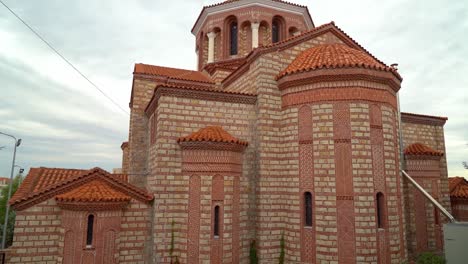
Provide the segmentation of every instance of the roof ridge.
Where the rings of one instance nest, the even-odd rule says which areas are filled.
[[[317,69],[340,68],[353,67],[371,69],[385,71],[395,71],[395,69],[387,66],[370,56],[365,51],[351,47],[343,43],[326,43],[324,44],[316,45],[301,52],[296,57],[285,69],[278,74],[276,78],[277,80],[287,75],[301,72],[305,72]]]
[[[334,21],[332,21],[306,31],[296,36],[293,36],[284,40],[274,43],[269,44],[264,46],[260,46],[254,49],[245,56],[245,62],[241,65],[234,71],[225,78],[222,82],[223,86],[232,81],[230,80],[236,77],[243,69],[247,65],[251,63],[256,57],[261,55],[264,53],[272,52],[277,49],[284,45],[284,46],[295,41],[300,41],[309,37],[316,33],[320,33],[322,31],[326,32],[326,30],[335,30],[343,37],[338,36],[344,43],[349,45],[351,49],[355,47],[359,50],[363,51],[378,62],[388,67],[385,63],[378,59],[371,53],[336,25]],[[397,70],[391,72],[399,79],[402,80],[402,78],[399,74]]]
[[[232,143],[247,146],[248,142],[239,139],[233,136],[228,132],[221,127],[223,126],[215,125],[207,126],[199,129],[199,130],[192,133],[187,136],[180,137],[177,141],[178,143],[185,142],[205,142],[203,141],[209,142]]]
[[[80,173],[74,174],[68,174],[68,177],[63,178],[64,174],[59,174],[58,180],[49,185],[34,191],[35,190],[30,188],[36,184],[30,182],[32,181],[38,181],[41,177],[45,177],[43,173],[38,174],[36,170],[31,171],[23,182],[23,183],[17,191],[18,195],[15,194],[10,200],[9,203],[14,206],[17,206],[28,200],[35,199],[50,192],[60,191],[64,187],[75,182],[82,182],[81,179],[95,175],[99,178],[108,182],[114,183],[114,186],[122,186],[120,189],[124,191],[130,191],[141,197],[146,197],[143,199],[149,201],[153,199],[151,195],[146,192],[146,191],[136,187],[129,183],[124,181],[121,177],[115,177],[115,175],[126,175],[124,174],[114,174],[98,167],[96,167],[91,169],[80,172],[80,169],[63,169],[53,168],[53,170],[60,170],[63,172],[77,171]],[[41,171],[49,168],[41,167]]]
[[[200,72],[196,70],[185,69],[183,68],[179,68],[167,66],[158,65],[143,63],[135,63],[135,65],[140,64],[138,65],[143,65],[147,66],[163,68],[170,69],[186,71],[195,72]]]
[[[101,179],[97,178],[98,179],[94,179],[66,192],[56,195],[55,199],[58,201],[71,201],[88,202],[111,201],[128,201],[132,198],[125,193],[112,187],[111,185]],[[89,195],[89,189],[96,189],[94,188],[100,189],[98,193],[97,189],[93,191],[92,197],[85,197]],[[109,189],[114,192],[113,197],[104,197],[109,194]],[[107,193],[103,194],[101,188],[107,189]],[[121,194],[116,197],[115,193]],[[100,185],[96,184],[99,183]]]
[[[437,119],[448,120],[448,117],[438,116],[430,115],[420,114],[405,112],[401,112],[401,114],[410,115],[422,117],[435,118]]]
[[[445,154],[441,151],[436,150],[429,146],[419,142],[415,142],[407,146],[404,150],[404,154],[407,155],[421,155],[438,156],[442,156]]]
[[[202,72],[203,71],[185,69],[172,67],[155,65],[142,63],[135,63],[134,68],[133,74],[137,74],[155,76],[161,76],[165,77],[169,79],[177,80],[181,80],[195,82],[206,84],[215,84],[215,83],[210,76]]]
[[[216,3],[209,5],[203,6],[203,8],[209,8],[231,3],[236,2],[243,1],[241,0],[227,0],[222,2]],[[283,3],[288,4],[294,6],[305,8],[308,7],[303,5],[302,5],[286,1],[280,0],[270,0],[270,1]]]

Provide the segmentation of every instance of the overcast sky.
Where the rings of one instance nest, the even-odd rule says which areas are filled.
[[[108,170],[120,166],[121,158],[120,143],[127,140],[129,117],[111,103],[53,53],[0,4],[0,131],[10,133],[24,140],[18,150],[17,163],[27,169],[32,166],[87,168],[98,166]],[[388,64],[399,62],[399,70],[404,79],[400,95],[402,111],[449,117],[445,133],[450,176],[468,176],[468,171],[462,168],[461,162],[468,159],[468,44],[468,8],[465,0],[388,0],[384,1],[366,0],[355,1],[321,0],[289,0],[308,6],[316,26],[333,21],[377,57]],[[190,31],[203,5],[215,3],[220,1],[180,0],[101,1],[89,0],[62,1],[58,0],[2,0],[25,20],[121,106],[128,111],[133,67],[136,62],[190,69],[194,69],[196,61],[194,39]],[[6,146],[0,153],[0,176],[9,176],[13,141],[0,135],[0,146]]]

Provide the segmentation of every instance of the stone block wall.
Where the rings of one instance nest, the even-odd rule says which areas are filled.
[[[151,214],[152,210],[151,205],[146,204],[133,200],[122,212],[122,217],[119,235],[119,263],[132,263],[139,264],[150,263],[153,257],[151,235],[151,231],[153,223]]]
[[[250,64],[250,68],[234,81],[227,80],[225,90],[257,93],[258,111],[257,131],[259,155],[259,181],[257,189],[257,240],[261,263],[270,263],[279,257],[281,234],[285,236],[287,261],[293,263],[299,262],[308,263],[324,261],[354,261],[368,263],[379,261],[383,263],[397,262],[405,259],[403,208],[401,202],[401,182],[398,175],[399,161],[396,128],[396,103],[395,96],[378,104],[379,122],[371,125],[371,107],[375,107],[367,102],[388,97],[390,88],[378,83],[321,84],[316,87],[296,87],[289,93],[280,91],[275,78],[301,51],[319,44],[341,42],[335,34],[327,33],[291,47],[262,55]],[[347,137],[334,132],[342,130],[335,119],[334,113],[339,113],[334,102],[356,93],[357,88],[370,86],[375,90],[375,94],[366,92],[362,102],[343,103],[349,125]],[[299,106],[305,104],[310,97],[314,99],[308,106],[312,112],[313,140],[299,140]],[[304,190],[313,190],[314,224],[311,229],[303,227],[303,200]],[[376,190],[384,191],[386,206],[386,228],[378,229],[376,223]],[[313,96],[301,94],[300,90],[321,88],[324,93]],[[343,175],[354,175],[345,183],[335,182],[336,173]],[[348,160],[348,165],[354,164],[351,171],[338,164],[341,160]],[[345,227],[355,225],[356,231],[351,233]],[[375,154],[382,158],[373,163]],[[338,186],[352,186],[351,190],[344,189]],[[312,177],[314,181],[306,181],[306,177]],[[349,217],[337,218],[346,213]],[[338,93],[337,86],[344,87]],[[337,97],[329,97],[334,91]],[[316,251],[311,250],[315,242]],[[327,85],[334,89],[325,90]],[[335,241],[341,241],[339,246]]]
[[[184,174],[182,170],[182,153],[181,148],[177,141],[179,137],[186,136],[206,126],[218,125],[235,137],[250,143],[244,153],[242,174],[240,178],[240,200],[239,209],[240,213],[239,226],[241,249],[238,256],[244,261],[248,259],[250,241],[254,238],[255,189],[256,179],[255,175],[256,153],[254,137],[256,114],[253,100],[245,101],[236,95],[191,91],[191,95],[178,96],[167,93],[160,97],[153,118],[156,118],[156,128],[154,144],[149,147],[149,164],[151,173],[147,181],[149,190],[155,194],[153,235],[156,259],[163,263],[170,262],[170,245],[174,234],[174,244],[173,255],[178,257],[183,264],[187,261],[187,257],[189,227],[188,216],[190,186],[199,186],[195,183],[190,181],[190,175]],[[211,186],[211,175],[200,174],[200,184],[201,188],[200,195],[204,197],[201,201],[201,209],[211,202],[208,186]],[[208,240],[203,240],[205,244],[199,244],[201,261],[209,261],[210,256],[205,254],[210,246]],[[225,184],[233,184],[230,174],[225,176]],[[200,230],[201,234],[208,232],[205,228]],[[230,249],[231,245],[225,244],[226,250]],[[206,212],[200,216],[206,220]],[[225,186],[226,191],[233,187]]]
[[[451,207],[453,215],[458,221],[461,221],[468,222],[468,199],[465,198],[461,199],[459,199],[455,198],[451,200]]]
[[[404,199],[405,203],[408,253],[410,258],[415,259],[419,253],[430,251],[441,252],[443,245],[443,241],[442,224],[448,220],[435,209],[433,205],[424,197],[406,180],[403,180],[405,198]],[[406,160],[406,169],[410,175],[420,184],[449,211],[451,211],[450,200],[448,186],[448,179],[446,155],[436,160],[430,157],[421,157],[415,160]],[[421,143],[446,154],[443,125],[447,122],[445,118],[432,117],[402,113],[402,132],[404,148],[414,143]],[[417,221],[424,218],[426,222]]]
[[[63,241],[62,231],[61,212],[60,208],[56,205],[55,200],[51,199],[21,211],[17,211],[15,223],[15,229],[13,245],[10,248],[10,261],[7,263],[61,263],[60,248]]]
[[[128,170],[129,176],[129,182],[139,187],[145,187],[146,183],[146,179],[145,175],[148,170],[147,164],[148,148],[148,119],[145,114],[145,109],[152,97],[155,88],[158,83],[158,80],[151,80],[142,78],[134,77],[133,84],[129,131],[129,155],[128,157],[130,166]]]
[[[69,263],[151,263],[150,232],[151,228],[150,205],[133,200],[123,211],[102,211],[92,212],[62,210],[53,198],[21,211],[17,211],[13,246],[9,248],[7,263],[45,263],[50,264]],[[95,216],[93,239],[93,247],[86,248],[87,217],[91,213]]]

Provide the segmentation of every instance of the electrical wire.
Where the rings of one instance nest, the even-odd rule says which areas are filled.
[[[66,58],[56,49],[46,40],[36,31],[25,21],[11,9],[1,0],[0,1],[0,3],[7,9],[20,21],[43,42],[55,53],[71,67],[82,77],[96,89],[104,96],[109,100],[123,112],[128,115],[130,114],[116,102],[101,89],[84,74]]]

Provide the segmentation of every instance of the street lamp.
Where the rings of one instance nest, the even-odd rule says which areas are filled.
[[[16,165],[13,167],[19,168],[19,174],[22,174],[24,172],[24,168],[20,167],[22,166]]]
[[[15,142],[13,158],[11,170],[10,182],[7,200],[6,205],[5,219],[4,222],[2,240],[1,245],[1,249],[5,249],[6,235],[8,222],[9,208],[10,210],[9,200],[11,196],[14,170],[15,164],[16,153],[16,149],[20,146],[22,140],[21,139],[17,139],[13,136],[2,132],[0,132],[0,134],[13,138]]]

